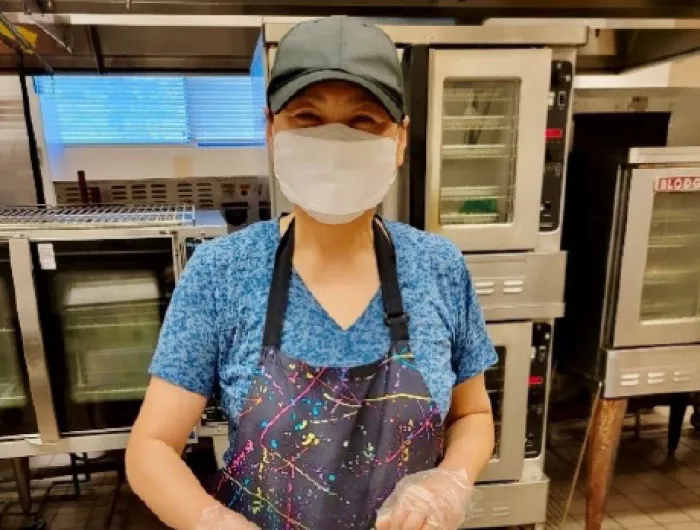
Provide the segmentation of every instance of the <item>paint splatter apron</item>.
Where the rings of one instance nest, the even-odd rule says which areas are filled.
[[[440,412],[414,362],[409,343],[408,325],[399,287],[393,246],[378,220],[372,224],[386,324],[389,328],[392,342],[389,353],[377,363],[353,367],[311,366],[280,352],[282,327],[287,303],[294,245],[294,222],[290,224],[277,250],[268,304],[260,364],[238,424],[230,463],[216,475],[214,497],[265,530],[347,530],[366,530],[373,527],[377,511],[403,476],[435,467],[442,455],[443,427]]]

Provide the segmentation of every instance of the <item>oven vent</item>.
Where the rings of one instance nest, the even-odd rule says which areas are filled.
[[[257,209],[259,203],[269,202],[269,189],[266,177],[219,177],[207,178],[199,177],[192,179],[151,179],[102,181],[98,180],[87,182],[90,188],[96,188],[102,203],[107,204],[190,204],[201,209],[219,209],[232,202],[246,202],[252,209]],[[72,182],[54,182],[58,205],[81,205],[81,199],[78,185]]]
[[[271,218],[271,210],[268,177],[195,177],[197,178],[118,180],[92,180],[88,182],[91,197],[98,197],[102,204],[117,205],[138,205],[187,204],[199,209],[211,209],[220,210],[231,228],[240,228],[254,222]],[[79,206],[81,202],[78,186],[73,182],[54,182],[57,204]]]

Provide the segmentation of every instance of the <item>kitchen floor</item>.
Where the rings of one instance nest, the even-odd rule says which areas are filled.
[[[633,417],[627,420],[611,491],[609,495],[604,530],[700,530],[700,438],[690,428],[686,429],[674,463],[666,462],[665,418],[658,414],[643,415],[639,437],[635,433]],[[130,491],[127,485],[122,486],[116,499],[116,475],[112,472],[93,475],[89,484],[82,484],[80,498],[73,498],[73,486],[64,482],[52,486],[50,499],[42,510],[45,526],[36,525],[18,514],[19,508],[7,472],[0,463],[0,529],[5,530],[38,529],[57,530],[158,530],[165,529]],[[582,530],[585,505],[583,475],[577,488],[567,521],[562,527],[561,521],[576,461],[585,430],[585,422],[554,425],[551,433],[547,459],[547,473],[552,478],[547,529]],[[52,481],[44,480],[33,483],[33,497],[38,505]],[[35,461],[34,466],[65,464],[65,457],[57,456]],[[112,518],[107,520],[112,503],[114,507]]]
[[[696,435],[688,422],[674,461],[669,462],[666,457],[666,418],[664,414],[655,413],[642,416],[638,435],[633,416],[626,419],[611,488],[607,498],[606,515],[603,530],[700,530],[700,436]],[[583,530],[585,526],[585,465],[574,494],[567,521],[562,525],[562,518],[580,448],[585,432],[585,422],[575,422],[568,424],[558,424],[551,429],[546,469],[551,481],[547,529]]]

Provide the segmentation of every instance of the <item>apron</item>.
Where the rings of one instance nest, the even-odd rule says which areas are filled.
[[[383,359],[370,364],[352,367],[312,366],[280,352],[283,322],[287,305],[294,246],[294,220],[281,240],[276,255],[268,303],[260,363],[238,423],[230,463],[216,475],[212,493],[217,500],[265,530],[367,530],[373,528],[377,511],[393,490],[397,482],[406,475],[434,468],[443,455],[443,424],[440,412],[414,362],[409,343],[408,316],[404,311],[398,280],[393,246],[380,220],[373,221],[374,240],[386,323],[390,330],[391,346]]]

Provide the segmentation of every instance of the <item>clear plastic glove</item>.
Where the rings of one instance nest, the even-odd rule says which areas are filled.
[[[471,498],[474,487],[466,471],[437,468],[407,476],[400,481],[393,492],[378,512],[376,530],[457,530],[466,519],[471,510]]]
[[[242,516],[226,508],[222,504],[217,504],[203,511],[202,516],[198,524],[194,530],[262,530],[256,525],[251,523]]]

